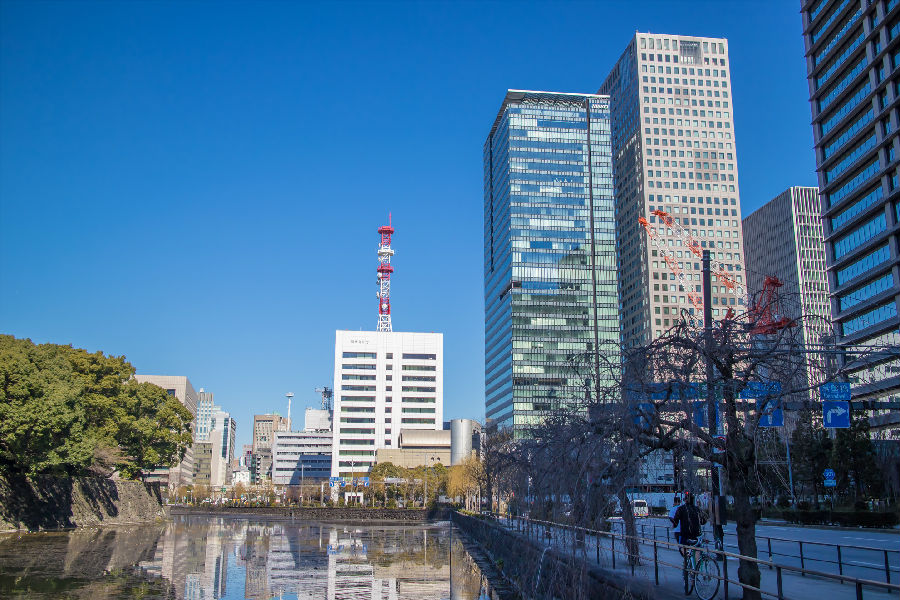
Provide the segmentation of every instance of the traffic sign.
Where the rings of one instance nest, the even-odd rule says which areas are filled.
[[[780,427],[784,425],[784,412],[781,406],[781,397],[771,397],[773,398],[757,399],[757,411],[760,416],[758,427]]]
[[[836,480],[832,479],[825,479],[824,482],[824,487],[828,488],[829,487],[836,487]]]
[[[760,416],[758,426],[763,427],[779,427],[784,425],[784,417],[780,394],[782,390],[781,383],[777,381],[761,382],[749,381],[739,395],[743,399],[757,399],[756,410]]]
[[[825,479],[835,479],[835,472],[833,469],[829,468],[824,470],[823,475]]]
[[[820,396],[822,401],[851,401],[851,392],[850,383],[842,382],[832,382],[830,383],[826,383],[819,386]]]
[[[708,417],[708,402],[704,400],[693,402],[693,419],[698,428],[705,429],[709,426],[707,415]],[[721,428],[721,415],[718,404],[716,402],[716,429],[718,432]]]
[[[823,420],[825,428],[850,428],[850,401],[823,401]]]

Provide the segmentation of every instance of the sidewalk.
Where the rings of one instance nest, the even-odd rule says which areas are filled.
[[[682,558],[675,547],[671,548],[660,542],[656,547],[656,561],[652,544],[641,544],[640,549],[640,564],[633,568],[634,576],[655,582],[658,573],[658,597],[675,598],[684,598],[683,585]],[[821,600],[825,599],[856,598],[855,586],[812,575],[806,576],[784,570],[782,574],[782,589],[784,598]],[[614,559],[610,546],[610,539],[601,535],[599,542],[599,562],[596,535],[587,535],[583,544],[575,544],[574,552],[584,559],[621,574],[628,575],[632,573],[632,567],[627,564],[627,557],[621,540],[617,538]],[[500,519],[499,524],[515,530],[567,554],[573,554],[573,536],[572,531],[553,526],[549,543],[545,537],[546,527],[533,525],[523,531],[522,524]],[[761,587],[765,597],[778,597],[777,570],[763,567],[761,569]],[[722,581],[716,598],[739,599],[743,594],[739,585]],[[880,600],[897,599],[898,595],[882,589],[863,587],[863,598]],[[737,581],[738,560],[729,557],[725,562],[719,562],[722,576],[727,575],[730,580]],[[711,539],[711,534],[707,531],[706,536]]]

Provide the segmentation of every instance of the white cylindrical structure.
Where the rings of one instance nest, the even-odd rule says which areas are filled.
[[[454,419],[450,421],[451,441],[451,466],[459,464],[472,453],[473,447],[473,438],[477,425],[472,419]]]

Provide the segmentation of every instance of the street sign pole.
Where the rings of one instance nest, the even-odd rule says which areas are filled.
[[[709,434],[714,438],[717,433],[716,404],[713,386],[714,372],[711,356],[713,344],[712,303],[711,280],[711,263],[709,250],[703,250],[702,259],[704,329],[706,360],[706,377],[707,411]],[[724,536],[723,523],[725,513],[720,503],[721,485],[719,470],[712,462],[712,452],[710,452],[710,476],[712,501],[719,510],[712,513],[720,516],[712,526],[717,548],[723,548],[722,544]]]

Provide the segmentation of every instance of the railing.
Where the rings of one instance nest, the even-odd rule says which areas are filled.
[[[876,571],[883,574],[886,583],[892,583],[891,574],[891,557],[895,556],[900,565],[900,550],[894,550],[847,544],[836,544],[757,535],[756,537],[759,547],[764,549],[768,556],[770,562],[777,556],[788,558],[798,559],[801,567],[805,568],[806,562],[818,562],[837,566],[839,575],[844,575],[844,567],[851,567]],[[883,564],[876,565],[845,559],[842,552],[849,549],[870,552],[879,561],[883,560]],[[831,559],[814,556],[804,551],[804,547],[808,550],[810,546],[815,547],[831,548],[835,558]],[[773,551],[772,541],[797,547],[797,554]],[[670,527],[653,524],[653,539],[657,539],[658,529],[665,529],[667,541],[671,539]],[[642,537],[650,537],[645,534],[648,527],[645,523],[638,523]],[[736,537],[736,535],[726,531],[726,535]],[[737,544],[726,544],[737,549]],[[765,547],[761,542],[765,541]]]
[[[496,519],[500,525],[519,531],[531,538],[542,539],[551,545],[554,530],[563,534],[562,550],[566,550],[566,532],[571,532],[571,554],[576,557],[581,552],[583,558],[587,559],[589,536],[595,537],[596,563],[600,564],[601,550],[610,554],[613,570],[616,570],[616,554],[626,559],[634,576],[636,565],[652,560],[655,584],[660,585],[659,567],[672,567],[682,571],[684,563],[673,563],[660,558],[659,547],[677,551],[687,548],[697,550],[692,546],[687,546],[665,540],[640,536],[630,536],[612,531],[607,532],[574,525],[494,513],[484,513]],[[900,593],[900,585],[891,582],[887,553],[892,551],[885,550],[885,582],[877,581],[840,574],[828,573],[806,568],[802,560],[800,567],[777,563],[773,561],[750,557],[722,550],[704,548],[705,552],[715,555],[722,566],[722,575],[718,577],[722,585],[724,598],[728,598],[729,586],[753,590],[765,596],[785,600],[783,575],[787,573],[819,577],[841,584],[848,583],[855,587],[857,600],[863,600],[865,587]],[[765,567],[776,572],[775,591],[762,589],[762,580],[758,588],[729,577],[729,559],[733,565],[735,560],[754,562],[761,568]],[[627,540],[637,541],[637,556],[629,556]],[[648,549],[652,548],[652,555],[640,553],[642,546]],[[583,536],[581,540],[577,539],[579,533]],[[600,541],[608,541],[608,546]],[[797,544],[797,540],[788,540]]]

